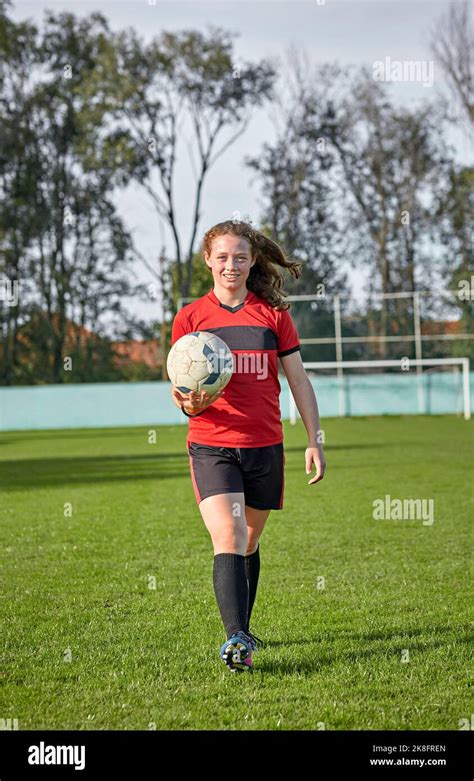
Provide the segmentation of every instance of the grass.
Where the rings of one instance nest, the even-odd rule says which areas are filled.
[[[254,675],[231,675],[217,656],[224,634],[212,587],[212,546],[194,498],[185,447],[186,427],[157,427],[157,444],[148,444],[148,429],[4,433],[0,438],[0,456],[4,653],[0,668],[0,717],[18,719],[19,729],[276,729],[289,730],[458,729],[472,711],[468,692],[470,565],[470,512],[472,468],[472,424],[448,416],[324,420],[328,469],[324,482],[310,487],[304,469],[305,432],[301,423],[285,426],[286,478],[284,511],[272,511],[261,539],[261,576],[250,628],[269,644],[254,657]],[[388,494],[393,498],[433,498],[434,522],[430,527],[419,520],[373,520],[373,501]]]

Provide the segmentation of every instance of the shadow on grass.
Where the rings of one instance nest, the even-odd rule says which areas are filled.
[[[348,630],[325,632],[323,639],[320,636],[288,641],[265,641],[265,648],[261,653],[270,648],[315,645],[322,639],[326,642],[332,642],[337,645],[341,642],[357,642],[361,647],[357,650],[336,650],[332,653],[325,650],[321,652],[316,649],[312,661],[289,661],[265,662],[263,658],[259,658],[258,671],[291,674],[298,672],[314,672],[338,662],[350,662],[356,663],[362,660],[374,658],[400,657],[402,650],[407,648],[410,654],[445,647],[448,641],[445,637],[435,638],[431,635],[453,634],[451,642],[457,645],[465,644],[471,646],[472,638],[469,625],[454,626],[440,626],[371,632],[360,632]],[[381,640],[385,645],[372,648],[366,646]],[[465,631],[463,636],[455,636],[460,630]]]
[[[394,446],[400,444],[395,441],[391,442],[371,443],[329,444],[323,444],[324,452],[329,451],[364,450],[369,449],[376,450]],[[301,446],[284,447],[285,453],[295,452],[300,454],[307,446],[306,441],[302,440]],[[410,444],[414,444],[404,442],[403,445]]]
[[[49,486],[53,486],[134,480],[154,480],[174,478],[189,478],[189,463],[186,451],[182,453],[158,453],[147,455],[107,456],[37,459],[2,462],[0,474],[0,487],[5,489],[20,490],[27,488],[36,489]]]
[[[189,464],[185,441],[177,452],[157,452],[150,454],[87,456],[6,460],[1,462],[0,479],[0,488],[15,490],[53,486],[135,480],[189,477]],[[383,444],[358,443],[345,445],[332,445],[329,450],[369,449],[390,446]],[[301,453],[304,449],[303,445],[299,447],[284,448],[286,453]],[[82,436],[87,436],[89,432],[72,432],[72,439]],[[116,431],[104,436],[125,436]],[[16,440],[8,439],[2,443],[9,444]],[[48,441],[50,437],[41,437]],[[174,468],[169,468],[172,461]],[[287,462],[286,469],[290,468]]]
[[[0,444],[23,444],[27,442],[63,440],[91,439],[95,439],[99,438],[104,441],[110,438],[120,437],[121,438],[134,438],[140,435],[146,437],[149,430],[161,430],[169,428],[177,428],[180,424],[152,424],[145,426],[133,426],[125,428],[111,428],[65,429],[37,430],[8,432],[4,438],[0,433]]]

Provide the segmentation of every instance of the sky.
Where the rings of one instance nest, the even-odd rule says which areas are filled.
[[[428,63],[434,59],[429,49],[429,33],[434,23],[449,7],[448,0],[365,0],[238,0],[220,0],[216,2],[147,0],[48,0],[15,2],[11,15],[16,20],[29,18],[40,25],[46,8],[57,13],[68,11],[82,17],[98,11],[108,19],[110,27],[116,31],[132,26],[146,42],[166,30],[199,29],[204,31],[210,23],[235,33],[235,52],[237,61],[259,61],[264,58],[277,58],[284,66],[290,45],[303,50],[314,64],[337,61],[342,64],[369,65],[389,57],[393,60],[420,60]],[[264,142],[272,139],[274,128],[268,107],[256,111],[244,135],[219,158],[206,180],[202,202],[197,249],[206,230],[217,222],[232,218],[236,212],[247,216],[258,226],[262,209],[262,195],[258,182],[242,163],[245,155],[256,154]],[[172,247],[168,228],[161,226],[144,189],[134,186],[117,195],[116,203],[127,228],[131,230],[139,250],[150,260],[156,257],[163,234],[168,248]],[[184,247],[189,244],[193,199],[189,193],[194,194],[194,175],[184,137],[175,182],[177,201],[178,224]],[[392,83],[394,98],[408,107],[437,95],[444,85],[440,69],[434,61],[432,86],[406,82]],[[453,133],[451,140],[455,144],[457,158],[466,161],[473,158],[465,135]],[[346,265],[355,297],[360,295],[365,283],[364,274]],[[144,317],[156,316],[156,304],[141,304],[134,310]],[[137,275],[144,281],[151,281],[148,272],[141,266]]]

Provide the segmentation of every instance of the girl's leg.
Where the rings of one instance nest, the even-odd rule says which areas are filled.
[[[199,504],[199,509],[212,541],[215,555],[222,553],[234,553],[242,556],[246,555],[248,544],[248,535],[245,511],[244,493],[224,493],[205,498]]]
[[[248,619],[249,589],[245,561],[248,539],[245,515],[244,493],[226,493],[208,497],[199,502],[199,508],[214,547],[214,558],[213,581],[215,595],[228,639],[240,630],[245,631]]]
[[[246,571],[249,587],[249,598],[247,620],[247,631],[249,630],[249,626],[252,609],[255,601],[260,571],[260,560],[259,539],[262,533],[267,519],[272,510],[259,510],[246,505],[245,510],[248,534],[248,545],[245,559]]]
[[[245,513],[248,535],[248,542],[246,554],[248,556],[255,552],[258,546],[258,542],[264,528],[266,522],[271,510],[259,510],[245,505]]]

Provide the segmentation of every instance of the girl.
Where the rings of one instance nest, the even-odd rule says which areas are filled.
[[[196,331],[214,332],[227,343],[234,356],[234,370],[230,381],[223,391],[209,397],[205,392],[184,394],[172,385],[172,400],[190,418],[187,442],[191,476],[197,503],[214,548],[213,586],[227,638],[220,650],[220,656],[232,672],[252,670],[252,652],[264,643],[250,631],[249,622],[256,594],[260,568],[260,538],[270,511],[283,508],[285,458],[279,401],[278,356],[309,437],[304,459],[308,475],[316,465],[316,475],[307,483],[312,486],[324,477],[325,461],[318,434],[320,429],[318,406],[313,389],[302,364],[298,334],[283,297],[283,280],[279,268],[287,269],[298,279],[301,265],[288,259],[279,245],[245,223],[231,220],[217,224],[204,235],[202,256],[213,277],[213,286],[208,293],[179,311],[172,325],[172,345],[185,334]]]

